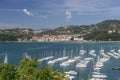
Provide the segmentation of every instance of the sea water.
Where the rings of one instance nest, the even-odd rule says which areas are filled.
[[[89,57],[91,56],[87,53],[92,49],[94,49],[95,50],[97,55],[99,55],[99,50],[104,48],[105,52],[109,52],[109,50],[114,49],[115,49],[117,53],[117,50],[120,49],[120,43],[118,42],[110,43],[112,42],[102,43],[88,43],[70,42],[19,42],[21,43],[15,42],[3,42],[5,43],[0,43],[0,63],[3,63],[6,52],[8,56],[8,63],[16,65],[18,65],[21,59],[23,59],[25,55],[23,54],[26,53],[32,57],[32,58],[36,58],[41,59],[50,56],[54,56],[54,59],[59,58],[65,56],[69,56],[71,59],[76,56],[79,56],[79,50],[82,50],[80,49],[87,51],[84,56],[85,57]],[[87,68],[76,68],[75,65],[80,62],[78,61],[75,62],[66,67],[61,67],[59,64],[63,62],[56,62],[56,63],[52,65],[48,65],[51,66],[54,70],[58,70],[62,72],[73,70],[80,72],[78,73],[80,74],[76,75],[74,80],[79,80],[81,78],[86,78],[91,77],[92,70],[94,62],[92,61],[88,64]],[[109,61],[106,62],[100,71],[101,73],[105,73],[108,77],[107,80],[118,80],[116,79],[120,77],[120,71],[118,70],[112,70],[113,67],[120,67],[120,59],[116,59],[111,57]],[[39,62],[39,66],[48,66],[47,62],[50,60],[45,60],[47,61]],[[51,60],[53,60],[52,58]]]

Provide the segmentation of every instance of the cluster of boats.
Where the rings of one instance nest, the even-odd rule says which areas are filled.
[[[38,59],[38,62],[43,62],[41,61],[49,60],[54,58],[54,56],[48,56],[50,57],[41,58],[43,59]]]
[[[101,49],[99,52],[99,56],[98,54],[97,56],[96,60],[97,59],[93,66],[93,71],[91,75],[92,78],[89,80],[106,80],[107,79],[107,75],[104,73],[100,73],[100,71],[104,65],[106,61],[107,62],[110,58],[110,56],[109,56],[106,54],[105,54],[104,50]]]
[[[69,58],[67,57],[60,57],[62,58],[58,58],[47,62],[49,64],[53,64],[57,62],[67,60]]]
[[[108,52],[104,52],[104,51],[102,48],[99,52],[99,56],[98,54],[97,56],[96,60],[97,58],[95,65],[94,63],[93,71],[91,75],[92,78],[89,80],[106,80],[108,76],[104,73],[100,73],[101,68],[103,67],[106,62],[110,60],[111,56],[112,57],[116,59],[120,58],[120,48],[116,53],[115,49],[113,49]],[[113,67],[113,69],[114,69],[114,68]],[[117,67],[117,69],[118,69],[118,68]]]
[[[105,52],[104,49],[101,49],[98,54],[95,50],[91,50],[88,52],[84,50],[80,50],[79,53],[79,55],[77,56],[71,57],[63,55],[63,57],[57,58],[54,57],[56,56],[49,56],[44,58],[38,59],[38,62],[47,61],[48,66],[49,65],[54,64],[57,62],[59,62],[60,67],[66,67],[72,65],[74,63],[75,63],[75,67],[78,68],[84,68],[88,67],[88,62],[89,64],[92,60],[93,62],[92,71],[90,73],[90,78],[91,76],[90,80],[107,80],[108,77],[106,73],[101,73],[101,69],[104,67],[105,63],[109,61],[111,57],[112,58],[118,59],[119,57],[120,59],[120,50],[119,48],[117,52],[115,49],[111,49],[109,52]],[[63,72],[67,74],[68,75],[64,76],[70,80],[74,80],[75,76],[79,74],[79,71],[71,70],[69,71],[68,71]],[[7,54],[6,54],[4,59],[4,63],[8,63],[8,61]],[[31,56],[29,56],[26,52],[25,54],[25,58],[31,58]],[[114,70],[120,70],[120,68],[111,68]],[[87,54],[88,56],[86,57],[85,55]]]
[[[104,66],[106,62],[110,60],[111,56],[112,57],[116,59],[120,58],[120,48],[116,53],[115,49],[113,49],[108,52],[105,52],[102,48],[99,52],[98,54],[97,52],[97,55],[95,50],[91,50],[87,53],[88,52],[84,50],[80,50],[79,52],[79,56],[76,56],[72,58],[68,56],[64,56],[59,58],[55,58],[54,60],[54,56],[51,56],[37,60],[40,61],[48,60],[48,65],[53,64],[57,63],[55,62],[60,62],[60,66],[62,67],[66,67],[73,63],[77,62],[78,63],[74,66],[77,68],[86,68],[89,62],[92,61],[93,61],[94,64],[92,68],[93,68],[91,73],[90,76],[91,76],[90,80],[106,80],[108,76],[104,73],[101,73],[100,71]],[[71,80],[73,80],[75,78],[75,74],[76,76],[79,72],[72,70],[74,71],[65,71],[64,73],[68,74],[66,76],[66,77]],[[85,54],[89,55],[89,57],[85,57]]]

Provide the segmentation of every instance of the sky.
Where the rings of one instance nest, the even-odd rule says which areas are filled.
[[[75,25],[84,25],[95,24],[104,20],[114,20],[112,19],[120,20],[120,0],[0,0],[0,29],[20,28],[24,28],[39,29],[51,29],[56,28],[60,26]]]

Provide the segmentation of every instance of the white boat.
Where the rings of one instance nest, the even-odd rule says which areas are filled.
[[[111,53],[115,52],[115,49],[111,49],[110,51]]]
[[[45,60],[53,59],[55,57],[53,56],[48,56],[50,57],[41,58],[43,59],[38,59],[39,62],[41,62]]]
[[[89,52],[91,53],[95,53],[95,50],[90,50]]]
[[[75,61],[75,59],[70,59],[66,62],[70,63],[74,63]]]
[[[87,65],[83,63],[79,63],[75,66],[78,68],[86,68],[87,66]]]
[[[49,64],[53,64],[57,61],[54,60],[51,60],[51,61],[46,62]]]
[[[60,64],[60,66],[69,66],[70,64],[75,62],[75,60],[74,59],[70,59]]]
[[[62,57],[62,60],[65,60],[69,58],[67,55],[66,57]]]
[[[69,74],[65,76],[68,80],[72,80],[76,77],[74,76],[70,76]]]
[[[102,52],[102,53],[99,54],[105,57],[111,57],[106,54]]]
[[[88,61],[90,61],[94,59],[92,58],[86,58],[83,60]]]
[[[65,67],[71,65],[67,62],[64,62],[59,65]]]
[[[43,59],[46,60],[54,58],[54,56],[50,56],[45,58]]]
[[[98,67],[94,67],[93,69],[94,71],[98,71],[102,68]]]
[[[119,56],[117,56],[110,52],[107,53],[107,54],[115,58],[119,58]]]
[[[83,60],[75,66],[78,68],[86,68],[87,67],[87,63],[89,62],[86,62]]]
[[[99,68],[103,67],[103,62],[100,61],[96,63],[95,66],[95,67],[99,67]]]
[[[108,76],[102,73],[96,72],[93,74],[92,75],[93,78],[97,78],[106,79],[107,77]]]
[[[99,61],[104,63],[105,62],[109,60],[111,58],[109,57],[103,57],[102,59],[101,57]]]
[[[94,58],[85,58],[81,61],[79,61],[81,62],[77,64],[76,67],[79,68],[83,68],[87,67],[87,64]]]
[[[4,60],[4,63],[8,63],[8,58],[6,53]]]
[[[62,57],[55,60],[58,61],[63,61],[69,58],[67,57]]]
[[[80,50],[80,55],[84,55],[86,52],[85,50]]]
[[[61,63],[60,66],[66,67],[67,66],[68,66],[81,58],[79,55],[78,57],[76,57],[69,59],[68,60]]]
[[[94,57],[98,56],[95,54],[95,50],[90,50],[89,53],[91,55]]]
[[[120,49],[118,49],[118,53],[120,54]]]
[[[104,49],[102,49],[98,52],[100,53],[104,53]]]
[[[88,80],[105,80],[107,79],[95,78],[91,78],[91,79]]]
[[[101,67],[99,68],[103,67],[103,63],[104,63],[100,57],[99,55],[97,58],[97,63],[96,61],[95,67]]]
[[[53,64],[60,61],[63,61],[69,58],[67,57],[60,57],[62,58],[58,58],[47,62],[49,64]]]
[[[78,56],[73,58],[76,60],[78,60],[82,58],[83,57]]]
[[[68,72],[63,72],[70,75],[77,75],[79,73],[75,71],[66,71]]]
[[[103,74],[105,73],[93,72],[92,77],[90,80],[106,80],[107,79],[107,75]]]
[[[120,54],[116,53],[118,52],[113,52],[113,54],[120,57]]]

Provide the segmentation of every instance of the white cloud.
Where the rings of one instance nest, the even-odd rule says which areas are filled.
[[[66,14],[65,19],[67,21],[69,21],[72,17],[72,12],[68,10],[68,12],[67,10],[65,16]]]
[[[23,11],[26,15],[34,17],[39,18],[47,19],[48,17],[49,16],[43,15],[39,15],[36,11],[34,14],[26,9],[23,9]]]
[[[63,1],[63,5],[68,11],[69,9],[72,10],[72,13],[73,11],[75,15],[76,13],[80,15],[100,15],[98,14],[104,15],[102,14],[109,15],[118,14],[120,11],[120,6],[118,5],[115,6],[115,3],[118,1],[114,2],[111,0],[65,0]]]
[[[33,14],[26,9],[23,9],[23,12],[29,16],[35,16]]]
[[[110,11],[112,14],[113,10],[112,12],[113,8],[111,11],[109,8],[118,7],[120,7],[119,5],[114,5],[119,1],[114,2],[116,1],[110,0],[60,0],[60,3],[50,1],[50,2],[45,1],[43,6],[42,4],[42,8],[44,9],[40,9],[41,12],[41,10],[47,13],[55,14],[59,15],[64,14],[65,11],[68,10],[72,10],[70,11],[74,12],[74,15],[102,15],[103,13],[107,15]],[[117,12],[119,10],[115,10],[117,14]]]

